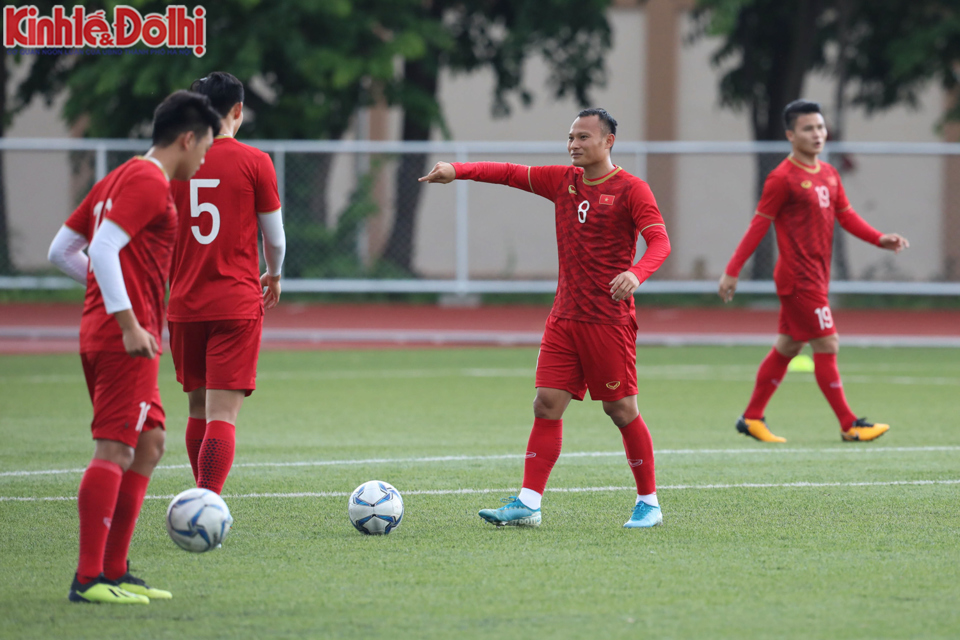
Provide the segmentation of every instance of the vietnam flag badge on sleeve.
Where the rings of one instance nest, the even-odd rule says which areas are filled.
[[[606,194],[600,196],[599,203],[601,205],[613,205],[615,199],[615,195],[604,195]]]

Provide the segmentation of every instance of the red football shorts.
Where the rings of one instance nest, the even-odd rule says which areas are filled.
[[[93,438],[117,441],[135,448],[141,432],[156,428],[164,428],[165,416],[158,387],[159,355],[152,359],[131,356],[122,352],[97,351],[81,353],[82,365],[93,407],[93,418],[91,429]]]
[[[537,363],[536,387],[552,388],[566,390],[577,400],[582,400],[588,388],[593,401],[615,401],[625,397],[637,394],[636,346],[637,326],[606,325],[556,318],[551,315],[547,319]]]
[[[779,333],[790,336],[794,340],[803,342],[837,333],[826,293],[808,290],[795,290],[792,294],[780,296]]]
[[[254,320],[217,320],[193,322],[168,322],[172,357],[175,365],[177,381],[181,383],[186,393],[200,388],[230,390],[245,390],[248,397],[255,388],[256,372],[262,333],[262,316]]]

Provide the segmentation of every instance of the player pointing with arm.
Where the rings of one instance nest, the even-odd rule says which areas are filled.
[[[809,342],[814,353],[815,375],[819,386],[837,416],[843,441],[864,441],[876,439],[890,428],[885,424],[872,424],[856,417],[847,404],[837,366],[839,340],[828,302],[828,291],[835,219],[848,232],[865,241],[898,253],[910,244],[899,234],[883,234],[871,227],[850,206],[838,173],[832,166],[817,160],[828,135],[818,103],[798,100],[787,105],[784,112],[786,135],[793,147],[791,155],[768,175],[754,218],[720,279],[719,294],[726,303],[733,298],[740,270],[756,248],[771,224],[775,225],[779,256],[774,275],[781,306],[778,337],[774,347],[761,364],[750,403],[736,426],[738,431],[765,442],[786,442],[784,438],[773,435],[765,424],[764,410],[786,372],[790,360]]]
[[[128,572],[127,552],[149,480],[164,451],[164,416],[157,383],[166,284],[176,232],[177,214],[169,189],[169,179],[188,179],[198,169],[211,142],[219,119],[204,96],[180,90],[167,98],[154,112],[153,145],[146,155],[129,160],[99,181],[57,234],[50,248],[49,259],[66,273],[87,286],[80,330],[81,361],[93,407],[92,435],[95,441],[94,455],[80,482],[78,493],[79,531],[79,564],[68,596],[72,602],[149,603],[149,598],[171,598],[170,592],[152,588]],[[81,251],[89,244],[89,262]]]
[[[545,328],[537,365],[534,422],[527,446],[522,490],[502,508],[480,510],[480,517],[495,525],[539,526],[541,500],[548,478],[561,450],[563,414],[571,399],[583,400],[587,389],[619,428],[629,464],[637,485],[637,497],[630,520],[624,526],[630,528],[654,527],[663,521],[656,493],[652,437],[637,408],[636,336],[637,330],[633,293],[669,256],[670,245],[657,204],[647,184],[612,163],[610,155],[615,139],[617,122],[603,109],[582,110],[569,131],[568,148],[572,166],[531,167],[504,163],[438,163],[422,182],[447,183],[459,178],[508,185],[554,201],[559,260],[559,279],[556,297]],[[638,235],[642,235],[648,247],[640,261],[634,264]]]
[[[216,72],[194,82],[191,89],[208,97],[220,116],[219,132],[202,168],[189,182],[173,182],[172,191],[181,217],[174,259],[168,315],[172,351],[177,378],[188,395],[189,417],[184,440],[197,486],[220,493],[232,465],[235,448],[235,425],[243,399],[254,391],[264,312],[279,302],[281,268],[286,248],[275,169],[268,155],[234,139],[243,121],[244,85],[230,73]],[[259,274],[258,226],[263,235],[266,272]]]

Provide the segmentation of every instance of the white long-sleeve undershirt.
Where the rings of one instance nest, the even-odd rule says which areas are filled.
[[[132,308],[126,289],[120,262],[119,251],[130,242],[130,238],[122,228],[111,220],[105,220],[96,231],[88,251],[91,264],[104,301],[106,312],[110,314]]]
[[[285,237],[282,218],[282,213],[280,209],[274,212],[258,214],[259,225],[263,236],[263,250],[268,274],[275,277],[280,276],[286,248]]]
[[[63,224],[52,241],[48,253],[48,260],[67,275],[79,283],[86,285],[89,266],[89,258],[82,252],[88,245],[86,237]]]

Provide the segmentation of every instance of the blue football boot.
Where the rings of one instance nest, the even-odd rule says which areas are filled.
[[[656,526],[661,525],[663,521],[662,512],[659,506],[652,506],[642,502],[637,503],[633,511],[631,518],[624,524],[624,528],[650,528]]]
[[[539,508],[535,510],[531,509],[525,505],[515,496],[501,500],[507,504],[497,509],[486,509],[479,511],[479,516],[488,522],[497,526],[538,527],[541,523],[541,512]]]

